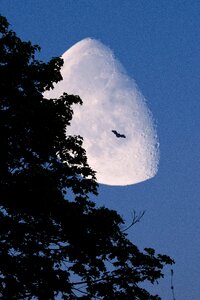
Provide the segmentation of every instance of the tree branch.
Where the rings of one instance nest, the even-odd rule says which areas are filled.
[[[140,215],[137,215],[135,210],[133,210],[132,215],[132,221],[130,225],[123,230],[121,231],[124,232],[128,230],[137,223],[140,222],[141,218],[144,216],[145,212],[146,211],[142,211],[138,214]]]

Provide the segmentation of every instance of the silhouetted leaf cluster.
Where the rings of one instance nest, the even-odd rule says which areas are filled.
[[[122,300],[135,299],[159,299],[159,297],[150,295],[146,290],[140,287],[140,283],[145,281],[156,282],[162,275],[163,265],[173,263],[168,256],[156,255],[153,249],[145,249],[143,253],[127,238],[127,234],[120,229],[124,221],[117,213],[104,207],[99,208],[88,198],[90,193],[97,194],[97,184],[95,178],[95,173],[88,165],[85,151],[82,147],[82,137],[66,135],[66,128],[70,123],[73,113],[72,104],[83,104],[78,96],[64,94],[58,99],[45,99],[43,95],[45,91],[53,88],[54,84],[62,79],[60,72],[63,61],[59,58],[53,58],[48,64],[35,59],[35,53],[40,50],[38,46],[34,46],[29,42],[22,42],[10,28],[7,21],[4,17],[0,17],[0,207],[0,299],[54,299],[58,296],[62,299],[88,299]]]

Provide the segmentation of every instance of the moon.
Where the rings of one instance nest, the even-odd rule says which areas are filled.
[[[83,101],[83,106],[76,105],[73,107],[74,111],[74,115],[70,125],[67,129],[66,135],[81,135],[83,138],[83,146],[86,151],[89,165],[96,173],[97,181],[102,184],[113,185],[126,185],[135,184],[149,179],[155,176],[158,170],[159,156],[158,138],[154,124],[152,114],[148,108],[147,103],[137,86],[134,80],[127,75],[122,65],[115,57],[112,51],[100,42],[94,39],[88,38],[77,43],[68,50],[62,56],[64,63],[61,72],[63,80],[55,85],[54,89],[45,93],[45,98],[51,98],[60,97],[64,91],[69,94],[79,95]]]

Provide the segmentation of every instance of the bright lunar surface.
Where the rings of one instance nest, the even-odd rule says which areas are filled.
[[[76,44],[63,54],[64,64],[61,71],[63,77],[62,81],[55,85],[54,90],[45,93],[45,97],[50,98],[59,97],[64,92],[70,94],[79,95],[83,101],[83,105],[74,105],[74,115],[70,127],[67,128],[67,134],[74,135],[81,135],[84,139],[83,146],[86,151],[89,165],[96,171],[96,176],[99,183],[110,185],[126,185],[138,183],[151,178],[157,173],[159,157],[158,142],[153,120],[144,98],[138,89],[134,80],[128,77],[122,66],[115,58],[111,50],[98,41],[88,38],[81,41]]]

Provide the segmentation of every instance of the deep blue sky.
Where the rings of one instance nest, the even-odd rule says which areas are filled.
[[[21,38],[32,41],[42,47],[40,58],[46,60],[60,55],[75,43],[84,38],[91,37],[98,39],[113,50],[116,56],[124,66],[128,74],[134,78],[142,92],[147,99],[156,121],[160,143],[161,159],[158,175],[153,179],[139,184],[126,187],[115,187],[101,186],[98,201],[116,209],[123,214],[124,218],[130,221],[132,209],[147,211],[140,223],[130,230],[130,236],[135,243],[141,247],[150,246],[163,253],[171,255],[176,260],[174,283],[177,300],[200,300],[200,204],[199,200],[200,188],[200,81],[200,1],[196,0],[153,0],[58,0],[0,0],[0,13],[7,17],[13,28]],[[154,289],[161,295],[163,300],[171,299],[169,270],[167,270],[165,279]]]

